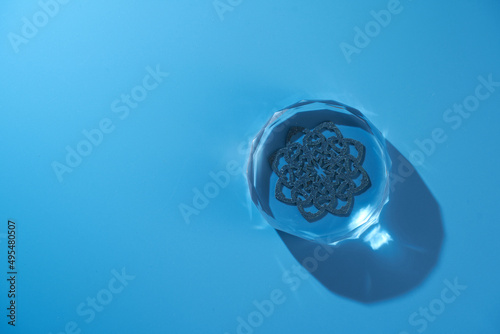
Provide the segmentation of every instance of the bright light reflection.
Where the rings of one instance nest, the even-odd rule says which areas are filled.
[[[357,228],[367,222],[367,221],[370,217],[372,213],[372,206],[368,206],[364,208],[359,210],[352,218],[350,223],[349,223],[348,227],[351,231]]]
[[[393,239],[392,238],[386,231],[380,229],[380,225],[378,225],[372,229],[363,239],[365,242],[369,242],[370,245],[373,250],[375,250],[379,249],[382,245],[386,244]]]

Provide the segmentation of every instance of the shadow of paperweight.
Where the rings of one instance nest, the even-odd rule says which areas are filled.
[[[306,269],[323,285],[332,292],[350,299],[365,303],[376,302],[392,298],[410,291],[424,281],[437,263],[444,237],[444,233],[440,208],[435,198],[411,164],[392,144],[386,141],[388,152],[392,163],[390,178],[391,189],[389,199],[381,213],[379,223],[357,239],[343,241],[332,246],[319,244],[279,231],[279,235],[296,260]]]

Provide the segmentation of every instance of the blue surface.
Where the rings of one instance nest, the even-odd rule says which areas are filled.
[[[0,148],[3,158],[0,168],[0,236],[2,333],[398,333],[500,333],[500,281],[498,238],[500,231],[496,210],[499,186],[497,149],[500,99],[500,84],[485,87],[483,80],[500,81],[500,6],[496,0],[442,2],[401,0],[399,7],[390,1],[355,2],[245,1],[183,1],[108,1],[104,3],[69,1],[45,17],[38,1],[9,2],[0,4],[0,75]],[[363,111],[408,160],[424,160],[414,167],[440,206],[444,235],[437,262],[419,284],[403,294],[369,304],[331,291],[314,276],[306,273],[282,239],[264,221],[249,199],[244,170],[249,142],[273,112],[302,99],[334,99]],[[17,269],[16,329],[7,324],[7,220],[17,222]],[[205,201],[195,195],[213,181],[210,173],[231,172],[229,185],[211,189],[213,197]],[[53,162],[66,165],[67,146],[76,150],[93,150],[80,161],[72,160],[71,173],[56,174]],[[373,12],[392,9],[390,23],[371,32],[370,41],[356,36],[358,29],[375,29]],[[83,131],[98,128],[109,132],[93,137],[97,144],[85,148]],[[137,106],[121,102],[122,94],[148,94]],[[480,102],[463,116],[447,109],[464,103]],[[34,17],[41,26],[34,32],[25,27]],[[346,43],[354,47],[358,49],[346,58]],[[429,306],[439,315],[423,315]],[[147,73],[158,71],[156,84]],[[88,306],[94,298],[105,306]],[[461,288],[454,292],[448,287],[456,282]],[[427,142],[427,155],[417,145]]]

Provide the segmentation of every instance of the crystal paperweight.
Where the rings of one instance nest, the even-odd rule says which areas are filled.
[[[277,229],[305,239],[328,244],[334,244],[343,240],[358,238],[372,226],[378,223],[379,214],[388,200],[389,190],[389,172],[391,164],[383,136],[361,112],[353,108],[334,101],[301,101],[275,113],[260,131],[253,141],[247,169],[247,177],[252,200],[269,224]]]

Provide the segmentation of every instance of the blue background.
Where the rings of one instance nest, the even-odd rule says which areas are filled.
[[[442,118],[445,111],[474,93],[480,76],[500,82],[500,4],[496,1],[458,1],[401,0],[401,11],[348,62],[340,47],[342,42],[354,45],[355,27],[363,29],[373,18],[370,12],[387,9],[388,1],[232,1],[231,9],[219,14],[212,1],[109,1],[105,3],[73,1],[61,5],[57,13],[16,51],[8,34],[22,35],[23,17],[30,19],[42,9],[37,1],[7,2],[0,4],[0,148],[0,241],[1,277],[7,277],[7,219],[15,219],[17,226],[18,276],[17,325],[14,330],[7,325],[7,281],[1,278],[1,333],[60,333],[73,320],[82,333],[237,333],[238,317],[246,318],[256,309],[252,301],[269,299],[272,291],[279,288],[285,299],[253,332],[260,333],[415,333],[422,327],[409,324],[409,316],[439,297],[447,279],[468,286],[434,321],[429,321],[425,333],[500,333],[500,281],[498,237],[500,230],[496,209],[499,188],[498,127],[500,120],[500,86],[455,130]],[[234,176],[205,207],[185,219],[180,210],[183,204],[191,206],[196,189],[202,189],[212,180],[209,173],[224,171],[229,161],[235,161],[243,171],[247,157],[248,143],[273,112],[301,99],[335,99],[363,111],[406,158],[418,147],[414,141],[430,138],[434,128],[444,129],[447,138],[416,168],[441,206],[445,236],[438,263],[422,284],[405,294],[382,302],[365,304],[332,293],[311,276],[302,279],[294,292],[282,279],[282,274],[298,263],[273,229],[267,226],[249,198],[244,172]],[[52,166],[54,161],[65,163],[66,145],[74,148],[85,138],[81,131],[94,129],[107,117],[115,127],[60,183]],[[158,67],[169,74],[123,121],[111,108],[112,103],[141,83],[149,67]],[[89,298],[95,298],[124,267],[127,274],[135,277],[89,322],[76,309]]]

